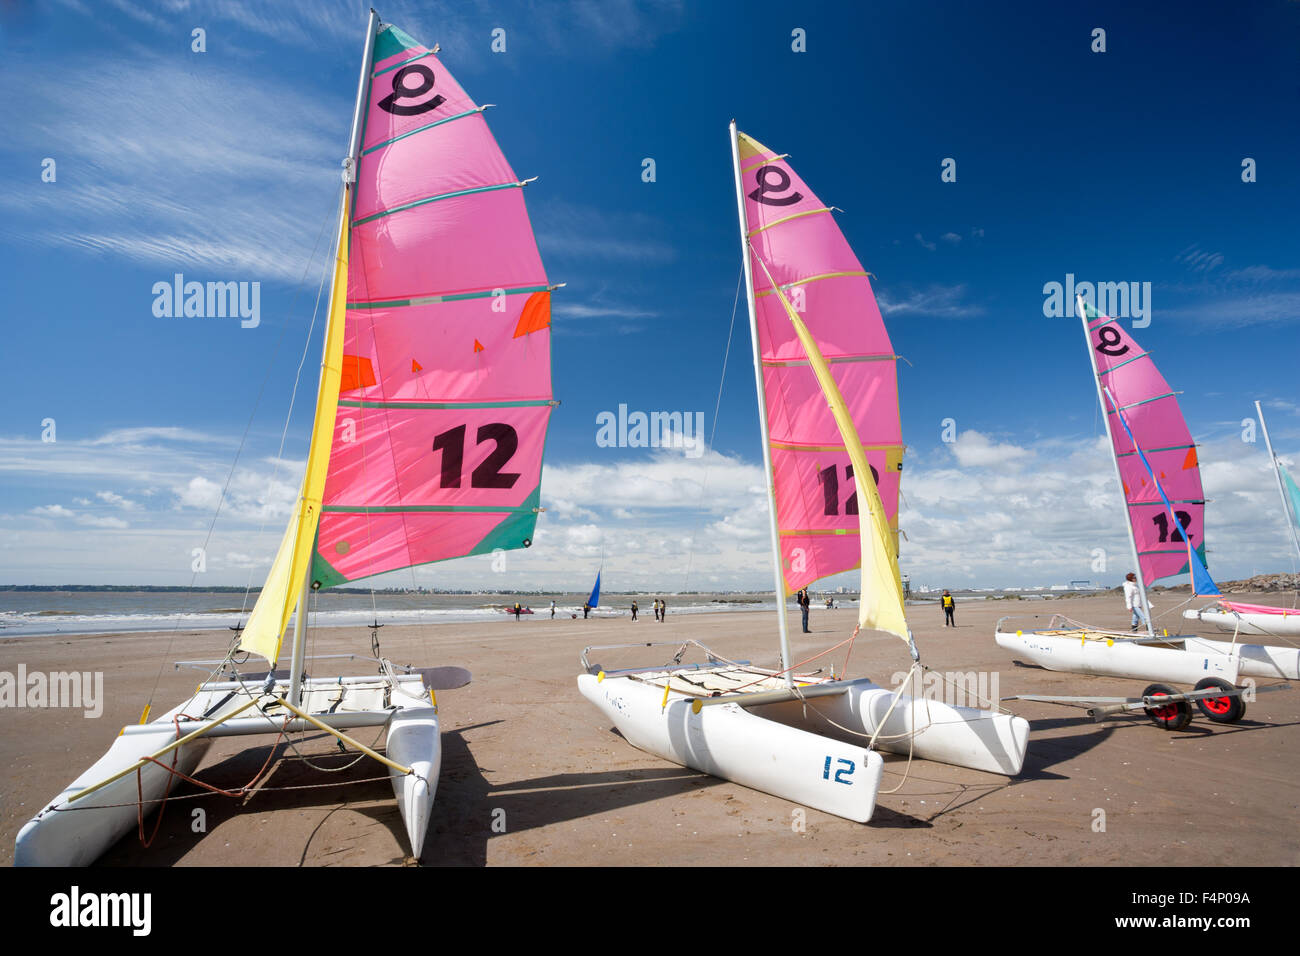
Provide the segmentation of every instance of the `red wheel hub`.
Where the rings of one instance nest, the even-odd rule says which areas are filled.
[[[1163,721],[1172,721],[1178,716],[1178,710],[1176,705],[1172,703],[1161,707],[1152,707],[1151,714],[1155,717]],[[1168,695],[1151,695],[1154,697],[1163,697]]]
[[[1232,705],[1232,699],[1228,697],[1208,697],[1201,700],[1206,709],[1216,714],[1224,714],[1228,713]]]

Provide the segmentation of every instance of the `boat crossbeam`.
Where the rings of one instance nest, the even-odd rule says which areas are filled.
[[[267,714],[262,716],[232,719],[218,724],[212,721],[194,720],[183,720],[178,722],[178,729],[184,734],[199,730],[205,730],[204,736],[213,737],[238,736],[285,732],[299,732],[316,726],[300,718],[291,719],[286,726],[283,716]],[[359,728],[381,726],[390,720],[392,711],[364,711],[360,712],[340,712],[318,715],[331,729]],[[131,736],[143,733],[157,733],[157,724],[129,725],[123,731],[124,735]]]
[[[705,706],[734,703],[746,708],[774,703],[811,698],[835,696],[847,693],[852,687],[873,683],[869,678],[861,678],[850,681],[838,681],[765,692],[732,694],[713,697],[695,697],[691,705],[696,713]]]
[[[234,718],[258,703],[260,699],[251,699],[223,717],[210,721],[187,721],[177,723],[182,731],[187,725],[194,728],[153,753],[134,762],[128,767],[97,783],[79,791],[67,799],[69,804],[85,797],[157,760],[187,743],[201,736],[217,736],[268,732],[267,717],[248,718],[236,724]],[[294,714],[299,719],[290,723],[314,727],[336,737],[343,743],[368,756],[404,776],[413,773],[412,767],[401,765],[301,709],[289,701],[277,698],[274,702]],[[325,715],[333,719],[340,718],[350,726],[374,726],[388,722],[391,712],[377,712]],[[124,728],[123,733],[159,732],[160,726],[156,723]],[[222,727],[235,722],[235,728],[222,731]],[[354,724],[350,718],[362,718]]]

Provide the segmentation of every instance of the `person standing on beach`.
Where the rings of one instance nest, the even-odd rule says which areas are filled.
[[[636,600],[634,599],[631,604],[631,613],[632,621],[637,621],[638,604]]]
[[[945,626],[955,626],[954,614],[955,610],[955,599],[951,596],[949,591],[946,588],[941,599],[941,603],[945,614]]]
[[[797,602],[801,608],[802,616],[802,627],[803,633],[810,633],[809,626],[810,598],[807,589],[801,589],[797,595]]]
[[[516,601],[513,607],[513,612],[516,618],[517,623],[521,620],[521,616],[522,608],[520,603]]]
[[[1137,631],[1141,625],[1149,628],[1143,607],[1139,588],[1136,582],[1135,574],[1131,572],[1126,575],[1124,586],[1125,606],[1132,612],[1130,631]]]
[[[660,622],[666,621],[666,601],[660,600]]]
[[[583,618],[588,620],[588,616],[591,609],[589,603],[584,602],[583,609]]]
[[[551,619],[554,620],[556,612],[556,603],[554,598],[551,603]]]

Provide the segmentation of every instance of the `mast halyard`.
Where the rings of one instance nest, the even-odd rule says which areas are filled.
[[[1087,314],[1082,296],[1078,295],[1075,300],[1081,321],[1104,423],[1114,471],[1125,513],[1125,525],[1128,532],[1134,569],[1147,628],[1148,636],[1154,636],[1154,630],[1146,588],[1138,553],[1135,533],[1132,523],[1132,517],[1124,490],[1124,485],[1117,458],[1112,430],[1099,370],[1093,348]]]
[[[1272,447],[1262,411],[1261,403],[1256,400],[1255,405],[1271,463],[1273,467],[1276,482],[1283,506],[1283,520],[1289,527],[1291,539],[1300,558],[1300,536],[1297,532],[1297,522],[1300,522],[1300,514],[1291,515],[1291,509],[1286,492],[1282,482],[1280,463]]]
[[[370,8],[347,156],[343,161],[343,192],[341,206],[340,242],[347,241],[348,233],[346,222],[351,210],[351,196],[356,180],[363,114],[373,61],[374,40],[379,21],[378,13]],[[301,683],[305,659],[305,638],[307,610],[312,581],[312,559],[308,559],[299,595],[293,633],[289,682],[289,702],[296,706],[301,704]],[[346,282],[342,286],[336,281],[331,284],[331,294],[327,315],[333,315],[336,296],[341,293],[346,296]],[[323,345],[321,378],[323,384],[329,347],[328,331]],[[334,267],[336,272],[347,250],[335,248]],[[317,405],[320,401],[320,386],[318,384]],[[313,441],[324,436],[312,435]]]
[[[736,124],[734,120],[730,124],[731,147],[738,208],[738,217],[754,365],[764,471],[769,517],[770,543],[773,557],[774,589],[777,603],[781,665],[787,687],[793,687],[793,677],[789,670],[791,663],[787,623],[786,590],[782,565],[775,493],[775,481],[771,454],[759,334],[757,325],[755,300],[741,168]]]

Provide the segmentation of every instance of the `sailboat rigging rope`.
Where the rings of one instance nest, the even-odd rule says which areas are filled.
[[[268,360],[265,375],[259,388],[204,539],[201,552],[205,554],[231,485],[236,468],[272,374],[278,355],[291,323],[286,321]],[[334,214],[331,210],[324,219],[310,253],[286,315],[291,315],[296,307],[303,283],[311,270],[319,244],[328,223],[333,219]],[[147,706],[152,706],[165,661],[171,656],[174,639],[180,628],[179,624],[170,632],[166,653],[160,657],[159,666],[147,700]],[[249,583],[245,591],[243,607],[247,607],[248,596],[251,589],[252,572],[250,568]],[[199,571],[194,570],[189,587],[193,588]],[[314,309],[312,320],[313,327],[316,315]],[[319,291],[315,310],[319,307]],[[286,417],[286,430],[289,421]]]
[[[720,404],[724,386],[730,350],[734,334],[735,319],[738,309],[739,295],[744,275],[743,267],[739,274],[733,303],[733,307],[715,407],[708,446],[709,450],[713,450],[720,409]],[[683,583],[683,591],[689,590],[689,577],[692,569],[695,540],[695,534],[691,535]],[[706,456],[700,496],[700,501],[704,500],[711,463]]]
[[[50,808],[55,812],[70,813],[118,808],[135,807],[141,804],[148,805],[208,798],[215,794],[206,791],[198,793],[173,795],[167,797],[146,799],[142,801],[118,804],[96,804],[92,806],[58,806]],[[348,786],[380,782],[391,782],[391,776],[387,775],[333,782],[257,788],[256,794],[286,791],[309,790]],[[347,766],[355,764],[355,760]]]
[[[856,633],[843,641],[842,641],[784,669],[776,671],[771,674],[745,684],[733,689],[733,693],[762,682],[772,676],[780,676],[793,671],[813,661],[834,651],[848,643],[852,642],[856,637]]]

